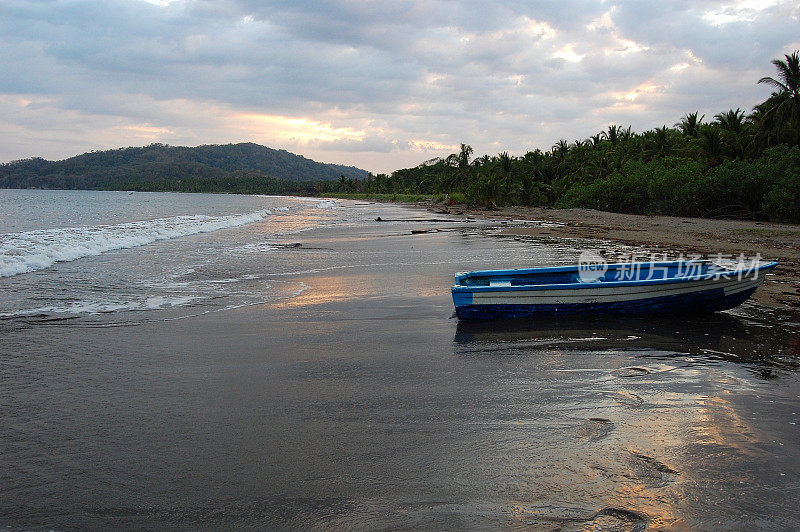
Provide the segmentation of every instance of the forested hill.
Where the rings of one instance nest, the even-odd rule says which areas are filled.
[[[320,163],[284,150],[276,150],[252,143],[183,147],[158,144],[87,153],[59,161],[49,161],[39,158],[20,160],[0,165],[0,188],[108,189],[165,190],[184,190],[210,192],[260,192],[271,193],[290,192],[308,187],[311,182],[335,180],[343,176],[350,179],[363,179],[368,175],[366,171],[350,166]],[[293,186],[291,182],[306,182]]]

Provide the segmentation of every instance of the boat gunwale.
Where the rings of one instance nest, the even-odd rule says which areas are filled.
[[[580,282],[553,284],[537,284],[502,286],[475,286],[455,284],[452,288],[452,292],[486,292],[529,291],[604,288],[613,288],[637,286],[654,286],[665,284],[706,280],[728,280],[736,278],[744,282],[746,278],[764,270],[770,270],[779,264],[774,261],[746,269],[722,271],[688,276],[657,279],[637,279],[617,281],[593,282]],[[497,276],[501,275],[533,273],[555,273],[577,271],[578,266],[574,265],[564,266],[521,269],[495,270],[488,270],[459,273],[456,277],[459,281],[475,275]],[[608,264],[608,269],[619,269],[623,267],[629,267],[633,264],[645,264],[653,266],[706,263],[711,261],[679,261],[657,262],[621,263]]]
[[[542,273],[560,273],[574,271],[578,271],[581,266],[578,264],[570,264],[561,266],[545,266],[528,268],[479,270],[455,273],[460,278],[465,278],[480,275],[490,276],[499,275],[504,275],[513,272],[517,274]],[[684,264],[707,264],[713,262],[708,259],[699,259],[697,260],[652,261],[647,261],[616,263],[608,263],[603,266],[610,270],[614,270],[633,265],[643,265],[660,267]]]

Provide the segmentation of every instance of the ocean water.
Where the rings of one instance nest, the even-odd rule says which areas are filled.
[[[260,303],[296,295],[304,289],[302,283],[284,281],[280,277],[305,266],[281,260],[280,252],[295,235],[317,227],[360,223],[360,213],[338,208],[332,201],[279,197],[193,194],[17,190],[0,190],[0,291],[3,295],[0,318],[26,318],[33,320],[88,318],[114,313],[116,322],[172,318]],[[265,264],[272,266],[267,273],[262,270]]]
[[[455,271],[572,262],[587,248],[623,254],[633,250],[598,241],[509,237],[502,229],[520,221],[485,222],[372,203],[279,197],[111,192],[0,190],[0,527],[13,530],[132,529],[492,529],[509,527],[570,530],[791,530],[800,519],[800,315],[748,303],[732,311],[703,316],[607,317],[472,323],[456,320],[449,292]]]

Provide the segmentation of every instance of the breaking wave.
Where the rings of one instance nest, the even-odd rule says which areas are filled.
[[[72,261],[83,257],[99,255],[108,251],[141,246],[155,242],[249,224],[262,220],[271,214],[267,209],[256,212],[213,217],[204,215],[180,216],[112,225],[50,229],[0,235],[0,277],[7,277],[47,268],[58,262]]]

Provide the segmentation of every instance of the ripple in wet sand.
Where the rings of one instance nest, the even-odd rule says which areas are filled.
[[[642,406],[644,402],[641,397],[633,393],[625,391],[613,392],[613,398],[615,402],[621,405],[630,407],[635,408]]]
[[[585,524],[590,526],[589,530],[608,530],[638,532],[643,532],[647,529],[648,519],[644,514],[629,509],[614,507],[607,507],[597,512],[593,518]]]
[[[585,420],[576,430],[576,438],[581,441],[593,442],[602,440],[612,433],[616,425],[610,420],[605,418],[593,417]]]
[[[638,366],[633,366],[631,367],[625,367],[616,369],[611,371],[612,375],[625,378],[636,377],[653,373],[650,369],[644,367]]]
[[[634,472],[633,476],[645,485],[651,488],[663,487],[674,481],[676,476],[681,474],[677,471],[655,458],[636,451],[629,451],[630,455],[630,462]]]

